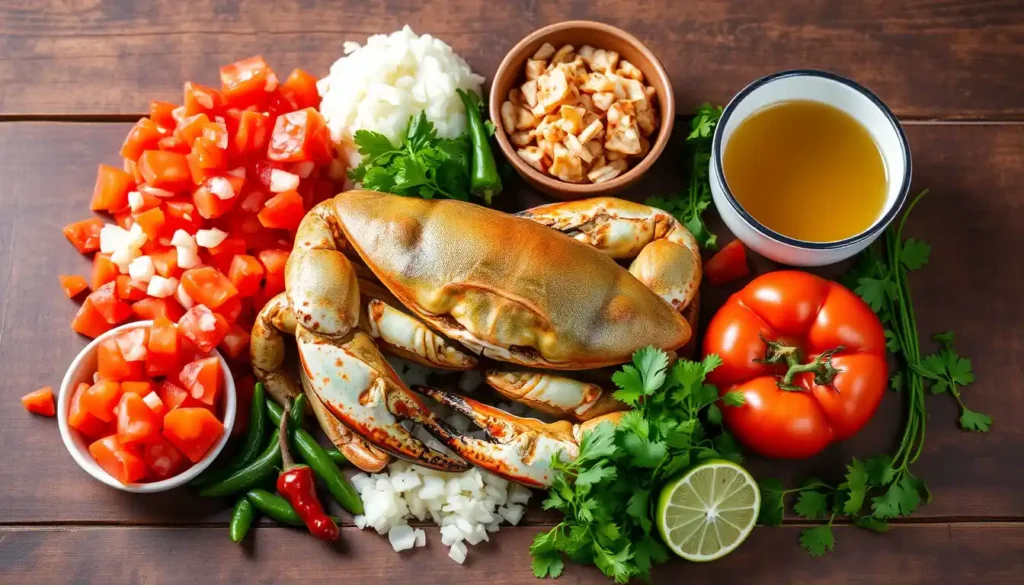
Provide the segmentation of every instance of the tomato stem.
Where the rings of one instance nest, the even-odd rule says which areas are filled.
[[[790,391],[802,391],[803,389],[793,383],[796,376],[801,373],[813,373],[815,385],[830,385],[840,370],[836,369],[832,364],[831,359],[835,353],[843,350],[845,346],[838,346],[821,353],[813,360],[807,363],[803,363],[800,349],[795,346],[786,345],[780,341],[770,341],[762,338],[766,345],[765,357],[760,362],[766,364],[783,364],[787,367],[787,371],[777,383],[780,389]]]

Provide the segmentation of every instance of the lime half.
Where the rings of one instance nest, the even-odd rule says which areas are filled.
[[[667,546],[683,559],[700,562],[715,560],[728,554],[746,539],[754,527],[760,504],[760,494],[757,484],[749,473],[737,464],[722,460],[710,460],[696,467],[664,487],[658,501],[656,522],[660,533]]]

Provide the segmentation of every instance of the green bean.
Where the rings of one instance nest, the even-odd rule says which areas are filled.
[[[206,469],[188,484],[194,487],[200,487],[223,480],[251,463],[258,457],[263,449],[263,441],[267,432],[267,424],[265,391],[262,383],[257,383],[254,388],[250,412],[249,426],[244,440],[230,461],[222,467]]]
[[[270,443],[261,455],[248,466],[237,471],[224,479],[203,488],[199,492],[202,497],[218,497],[231,495],[246,491],[254,486],[259,484],[273,475],[281,464],[281,453],[277,440],[279,432],[275,430],[272,434]]]
[[[364,510],[359,494],[348,480],[341,472],[326,451],[309,432],[302,428],[298,428],[293,431],[293,437],[296,448],[301,457],[314,471],[321,479],[327,487],[333,498],[344,508],[352,514],[363,514]],[[278,425],[283,414],[283,409],[275,403],[268,401],[268,414],[272,422]]]
[[[268,517],[285,524],[301,527],[305,525],[289,502],[281,497],[261,489],[253,489],[248,491],[245,497],[254,506],[261,512]]]
[[[242,541],[245,537],[251,525],[255,518],[255,510],[253,506],[247,498],[243,496],[236,501],[229,527],[230,537],[232,541],[237,543]]]

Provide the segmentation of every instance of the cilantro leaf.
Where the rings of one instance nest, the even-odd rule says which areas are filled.
[[[793,508],[794,512],[800,516],[808,520],[816,520],[824,518],[828,515],[828,495],[814,490],[801,491]]]
[[[884,519],[909,515],[920,505],[921,499],[918,486],[915,479],[906,473],[902,478],[891,484],[882,496],[877,496],[872,499],[873,516],[880,519]]]
[[[735,391],[729,391],[724,395],[722,400],[725,405],[736,407],[741,406],[745,404],[745,396],[743,393]]]
[[[935,334],[931,337],[936,341],[945,347],[951,349],[955,341],[955,332],[951,330]]]
[[[738,443],[730,433],[724,431],[713,439],[713,443],[720,457],[731,461],[735,463],[742,463],[744,459],[742,451]]]
[[[763,479],[758,482],[759,490],[761,494],[761,502],[757,520],[761,524],[767,526],[776,526],[781,524],[784,513],[784,504],[783,500],[784,490],[780,480],[769,478],[771,479]]]
[[[621,370],[615,372],[612,377],[612,382],[620,389],[613,393],[614,398],[628,405],[635,406],[644,394],[644,382],[639,370],[635,367],[631,365],[624,365]]]
[[[911,364],[911,366],[919,375],[932,380],[940,380],[946,372],[946,364],[942,357],[937,354],[932,354],[922,358],[918,364]]]
[[[395,148],[387,137],[382,134],[376,132],[365,130],[357,130],[353,136],[354,141],[360,155],[373,159],[394,151]]]
[[[667,448],[665,444],[661,442],[652,442],[645,438],[635,435],[626,435],[623,439],[623,446],[626,450],[633,458],[632,465],[644,468],[655,468],[659,466],[667,455]]]
[[[946,350],[943,356],[945,360],[947,373],[954,383],[960,386],[964,386],[969,385],[975,381],[971,360],[960,356],[951,350]]]
[[[530,553],[532,557],[532,567],[534,575],[538,578],[556,578],[561,575],[564,565],[557,551],[557,538],[561,531],[561,524],[547,532],[543,532],[536,535],[530,549]]]
[[[721,410],[714,404],[710,404],[707,411],[708,422],[714,425],[720,426],[722,423],[722,415]]]
[[[615,478],[617,472],[616,468],[605,465],[602,461],[580,473],[576,478],[576,487],[581,488],[590,487],[601,483],[607,480]]]
[[[888,531],[890,529],[890,525],[885,520],[881,520],[870,516],[862,516],[854,519],[854,524],[859,527],[879,533]]]
[[[992,418],[985,414],[974,411],[966,407],[963,407],[959,422],[962,429],[969,431],[984,432],[988,432],[992,423]]]
[[[669,558],[668,552],[665,546],[657,540],[649,535],[645,535],[643,539],[636,543],[634,554],[634,559],[639,570],[638,573],[642,578],[647,578],[651,567],[655,564],[666,562]]]
[[[900,392],[903,390],[905,383],[905,376],[903,371],[897,371],[890,379],[890,387],[896,392]]]
[[[392,192],[394,189],[394,179],[391,173],[387,169],[380,167],[370,167],[365,169],[364,173],[360,179],[364,188],[384,192]]]
[[[895,470],[892,466],[892,459],[887,455],[881,455],[868,458],[864,462],[864,467],[869,477],[870,484],[881,486],[889,484],[894,478],[895,474]]]
[[[845,476],[846,481],[839,486],[847,491],[847,496],[843,506],[843,513],[853,516],[858,514],[867,495],[868,488],[869,476],[865,463],[854,457],[852,461],[847,467],[847,472]]]
[[[835,546],[833,531],[830,524],[819,526],[803,530],[799,538],[800,545],[814,557],[818,557],[822,556],[827,552],[833,551]]]
[[[893,301],[896,297],[897,293],[897,287],[890,279],[861,278],[858,281],[855,291],[876,313]]]
[[[923,241],[912,238],[908,238],[903,244],[899,252],[899,258],[902,264],[909,270],[918,270],[928,262],[931,249],[930,245]]]
[[[584,432],[580,442],[580,448],[579,453],[574,463],[580,465],[591,460],[607,457],[615,452],[615,427],[609,422],[603,422]]]
[[[667,353],[653,347],[649,346],[640,349],[634,354],[633,361],[642,376],[643,382],[643,390],[645,395],[650,395],[660,388],[664,382],[669,361]]]
[[[632,574],[629,563],[632,559],[632,555],[628,542],[618,551],[610,551],[603,547],[599,546],[595,546],[595,564],[605,575],[613,578],[616,583],[623,584],[627,583]]]
[[[901,344],[898,336],[892,330],[886,329],[884,333],[886,340],[886,348],[891,352],[895,353],[901,351]]]

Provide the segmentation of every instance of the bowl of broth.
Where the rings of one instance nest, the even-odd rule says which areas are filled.
[[[710,168],[713,199],[727,227],[752,250],[780,263],[797,266],[818,266],[838,262],[855,255],[873,242],[898,213],[907,198],[911,177],[911,160],[908,142],[895,116],[876,95],[851,80],[815,69],[779,72],[755,81],[739,93],[724,110],[714,137]]]

